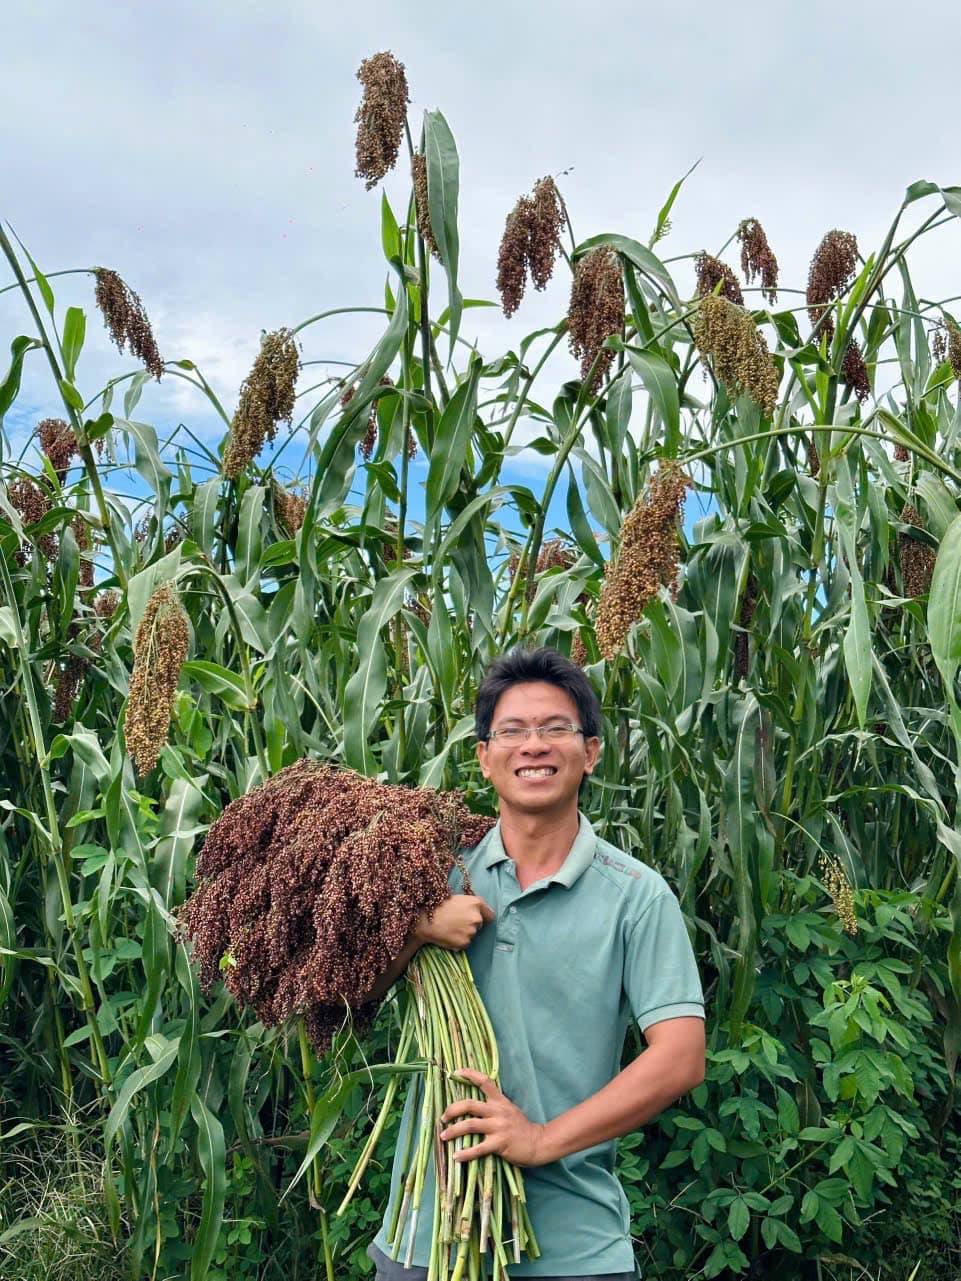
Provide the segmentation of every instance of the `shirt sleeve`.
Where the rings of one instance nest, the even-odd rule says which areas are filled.
[[[685,1016],[704,1016],[704,998],[694,954],[677,897],[670,889],[661,891],[631,926],[627,938],[624,974],[624,988],[632,1014],[641,1031],[661,1020]]]

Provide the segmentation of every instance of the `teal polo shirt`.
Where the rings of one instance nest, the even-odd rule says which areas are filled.
[[[466,953],[497,1037],[502,1091],[534,1122],[547,1122],[599,1091],[618,1073],[628,1022],[633,1019],[642,1031],[659,1021],[682,1016],[704,1017],[704,999],[693,952],[676,895],[657,871],[598,837],[582,813],[576,838],[561,869],[521,890],[512,858],[504,850],[499,822],[474,849],[462,851],[474,893],[486,899],[496,919],[478,931]],[[542,1255],[509,1268],[512,1276],[549,1277],[631,1272],[635,1268],[627,1198],[614,1172],[616,1140],[611,1140],[542,1166],[523,1169],[529,1214]],[[435,1175],[430,1157],[411,1263],[426,1268],[429,1262]],[[395,1155],[388,1212],[373,1244],[389,1258],[386,1235],[403,1174]],[[409,1092],[396,1149],[403,1154],[412,1110]],[[463,891],[462,874],[454,868],[449,879],[453,893]],[[406,1230],[398,1260],[403,1264],[407,1250]]]

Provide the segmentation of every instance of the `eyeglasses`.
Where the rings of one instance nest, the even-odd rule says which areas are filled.
[[[512,726],[489,732],[488,739],[500,743],[505,746],[515,745],[527,740],[532,733],[538,735],[542,740],[555,741],[563,741],[572,735],[584,732],[581,728],[572,724],[556,724],[546,726],[526,727]]]

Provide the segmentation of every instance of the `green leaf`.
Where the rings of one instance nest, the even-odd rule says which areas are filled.
[[[132,421],[126,418],[117,418],[114,425],[133,438],[134,444],[134,464],[137,471],[147,483],[155,497],[156,507],[156,514],[159,520],[166,511],[172,475],[160,457],[159,444],[156,432],[152,426]]]
[[[182,669],[183,675],[188,679],[196,680],[204,690],[215,695],[228,706],[235,710],[251,710],[257,704],[248,698],[242,677],[218,664],[205,660],[192,660],[185,663]]]
[[[106,1145],[110,1142],[124,1122],[135,1095],[141,1090],[164,1075],[176,1060],[179,1048],[179,1037],[168,1044],[166,1048],[154,1062],[131,1073],[122,1085],[104,1126],[104,1138]]]
[[[851,617],[844,634],[842,649],[854,699],[860,727],[864,728],[872,680],[872,651],[870,627],[863,582],[857,558],[857,513],[847,454],[842,454],[837,461],[836,502],[835,509],[840,536],[851,580]]]
[[[749,1006],[755,983],[755,957],[757,946],[757,923],[754,892],[757,873],[755,824],[756,818],[754,770],[755,733],[758,705],[753,695],[749,695],[738,704],[737,713],[740,717],[733,753],[724,776],[723,797],[723,823],[733,862],[738,926],[738,951],[730,1009],[730,1039],[733,1043],[739,1035],[740,1026]]]
[[[574,251],[571,260],[575,261],[590,250],[602,245],[608,245],[629,260],[643,275],[656,284],[678,310],[683,310],[673,281],[666,267],[652,251],[635,240],[618,234],[604,233],[590,238],[580,243]]]
[[[151,595],[161,584],[175,580],[179,569],[181,554],[181,547],[178,543],[170,552],[135,575],[128,581],[127,598],[131,633],[134,637]]]
[[[84,402],[81,394],[71,381],[62,377],[59,381],[59,387],[64,401],[68,407],[78,412],[83,410],[84,406]]]
[[[659,418],[665,429],[665,434],[661,451],[668,457],[676,457],[680,447],[680,407],[676,377],[666,360],[652,352],[627,346],[628,359],[640,377],[650,396]]]
[[[426,488],[426,520],[431,523],[437,519],[443,507],[457,492],[477,411],[477,391],[483,363],[479,357],[473,357],[465,380],[457,387],[438,423],[430,460]]]
[[[371,604],[360,621],[357,634],[358,667],[347,683],[344,693],[344,757],[346,765],[368,775],[376,769],[375,758],[369,742],[387,685],[387,657],[381,635],[382,630],[403,606],[405,589],[418,570],[410,566],[404,566],[379,581],[374,591]]]
[[[204,1281],[220,1237],[226,1193],[226,1152],[222,1125],[197,1094],[191,1096],[190,1109],[198,1130],[198,1153],[205,1178],[203,1202],[200,1222],[191,1246],[190,1261],[190,1281]]]
[[[605,568],[606,562],[590,527],[581,499],[573,466],[571,466],[567,497],[567,511],[572,533],[580,549],[601,569]]]
[[[68,307],[65,318],[62,345],[66,377],[72,383],[75,378],[76,363],[83,346],[85,334],[85,315],[81,308],[73,307]]]
[[[441,111],[426,111],[424,117],[424,152],[426,159],[429,210],[431,226],[448,281],[450,350],[452,356],[459,330],[462,306],[462,300],[457,281],[459,250],[458,219],[459,163],[455,139]]]
[[[0,427],[2,427],[4,416],[16,398],[20,388],[23,360],[27,351],[38,348],[42,345],[39,341],[28,336],[18,336],[11,342],[11,363],[0,385]]]
[[[213,536],[220,490],[221,479],[218,475],[196,487],[194,492],[191,519],[192,536],[207,557],[212,556],[213,546]]]
[[[750,1223],[750,1212],[743,1198],[738,1196],[731,1203],[728,1215],[728,1229],[731,1236],[734,1240],[740,1240],[746,1232]]]

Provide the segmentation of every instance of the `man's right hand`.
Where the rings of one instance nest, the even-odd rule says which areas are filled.
[[[494,912],[482,897],[456,893],[438,905],[431,914],[423,913],[419,916],[414,929],[414,935],[419,944],[432,944],[454,951],[464,950],[470,943],[480,928],[494,920]]]

